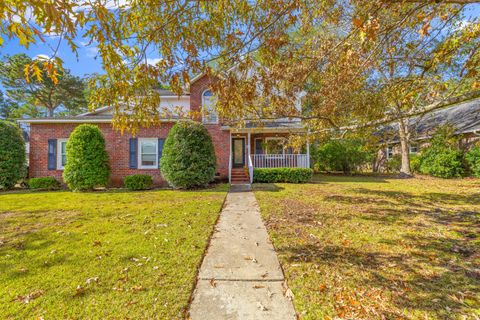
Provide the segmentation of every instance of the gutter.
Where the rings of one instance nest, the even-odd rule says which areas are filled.
[[[22,123],[108,123],[112,122],[112,119],[84,119],[86,118],[78,119],[57,119],[54,118],[50,119],[25,119],[17,120],[17,122]]]

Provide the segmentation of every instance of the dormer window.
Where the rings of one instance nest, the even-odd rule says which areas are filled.
[[[217,124],[218,122],[218,117],[215,108],[215,98],[210,90],[207,90],[203,92],[202,99],[202,110],[203,122],[207,124]]]

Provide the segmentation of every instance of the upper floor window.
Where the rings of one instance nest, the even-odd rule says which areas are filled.
[[[218,123],[218,117],[215,108],[215,98],[210,90],[207,90],[203,92],[202,97],[202,102],[203,122],[205,123],[214,124]]]

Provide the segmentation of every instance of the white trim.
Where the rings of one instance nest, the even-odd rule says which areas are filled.
[[[394,147],[392,146],[387,146],[386,149],[386,159],[390,159],[393,158],[394,154]],[[390,157],[389,153],[389,149],[391,148],[392,152],[391,150],[392,155]]]
[[[66,138],[60,138],[62,139],[57,139],[57,158],[56,160],[57,170],[64,170],[64,166],[62,164],[62,143],[67,143],[68,139]]]
[[[158,138],[138,138],[137,154],[138,168],[139,169],[157,169],[158,167]],[[142,142],[153,142],[155,147],[155,155],[156,153],[155,161],[154,165],[142,165],[142,154],[141,150]]]
[[[411,143],[409,146],[409,154],[417,154],[419,151],[419,146],[416,144],[412,145]],[[417,149],[414,151],[412,151],[412,148]]]
[[[25,119],[17,120],[18,123],[35,123],[39,124],[58,123],[111,123],[113,119],[112,118],[102,119],[89,119],[88,116],[84,118],[74,119],[57,119],[53,118],[49,119]],[[175,119],[171,118],[173,119],[160,119],[160,122],[176,122],[180,119]]]
[[[210,91],[212,95],[208,97],[211,99],[215,99],[214,98],[212,90],[208,89],[205,89],[202,93],[201,98],[202,96],[202,103],[201,107],[202,111],[202,123],[207,124],[218,124],[219,122],[218,114],[216,110],[215,109],[214,103],[213,106],[213,111],[215,115],[215,120],[213,121],[209,120],[209,121],[206,120],[205,111],[206,110],[205,105],[205,96],[204,96],[207,91]]]

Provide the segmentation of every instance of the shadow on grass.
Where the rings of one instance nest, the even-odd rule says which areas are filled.
[[[468,296],[473,307],[480,302],[474,295],[480,284],[480,280],[474,276],[469,275],[470,271],[463,266],[449,263],[453,257],[431,261],[432,254],[440,251],[449,251],[448,247],[459,245],[455,239],[444,239],[443,242],[425,237],[424,244],[418,247],[420,254],[411,256],[404,254],[398,254],[368,251],[358,248],[330,245],[324,246],[320,243],[316,245],[310,244],[287,247],[277,248],[278,253],[286,259],[290,264],[297,264],[301,262],[307,262],[335,273],[335,278],[340,279],[344,278],[355,285],[350,290],[355,291],[365,288],[381,288],[382,292],[388,290],[392,305],[398,310],[415,310],[434,314],[444,319],[451,319],[452,312],[459,309],[460,305],[456,299],[463,299]],[[379,310],[386,319],[398,319],[398,314],[387,309]],[[432,270],[442,270],[441,272],[427,271],[422,268],[422,264],[429,264]]]

